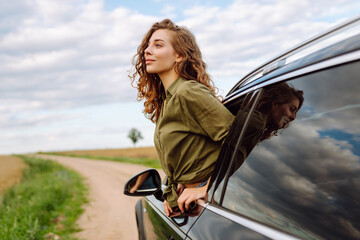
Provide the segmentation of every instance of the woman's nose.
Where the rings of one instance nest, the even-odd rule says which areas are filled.
[[[145,52],[145,55],[151,55],[150,49],[149,45],[145,50],[144,54]]]
[[[289,117],[292,122],[296,117],[296,113],[292,113]]]

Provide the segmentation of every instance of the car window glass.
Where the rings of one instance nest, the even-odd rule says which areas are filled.
[[[235,158],[238,159],[237,152],[234,151],[239,140],[241,134],[244,127],[248,118],[248,114],[251,108],[257,100],[260,93],[259,91],[253,91],[225,105],[236,117],[230,129],[226,139],[224,142],[215,167],[214,174],[211,178],[212,181],[219,179],[214,185],[210,184],[210,196],[213,196],[214,190],[215,192],[213,202],[219,202],[222,195],[223,183],[220,179],[224,179],[227,169],[235,152]],[[241,165],[242,161],[237,162]]]
[[[360,123],[359,119],[360,109],[359,62],[349,64],[329,69],[299,78],[287,83],[304,92],[304,102],[295,119],[287,129],[281,130],[279,134],[261,142],[255,147],[240,168],[231,170],[234,172],[227,183],[226,190],[222,204],[225,207],[249,218],[304,239],[360,239]]]

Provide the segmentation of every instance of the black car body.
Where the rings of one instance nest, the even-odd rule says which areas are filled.
[[[224,103],[235,115],[245,98],[252,99],[246,107],[250,114],[243,116],[243,123],[239,129],[231,149],[223,150],[228,152],[219,157],[206,200],[198,201],[199,207],[198,213],[180,218],[169,218],[164,213],[161,197],[152,195],[143,198],[136,204],[136,215],[140,239],[333,239],[360,239],[360,56],[360,17],[357,17],[298,46],[254,70],[234,86],[224,99]],[[236,149],[246,136],[246,129],[252,119],[252,112],[265,87],[285,82],[304,92],[304,103],[290,127],[278,135],[260,143],[252,151],[241,166],[234,168],[236,157]]]

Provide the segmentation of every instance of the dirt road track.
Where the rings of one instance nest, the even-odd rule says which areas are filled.
[[[120,163],[116,162],[78,158],[44,155],[36,155],[36,157],[54,160],[69,168],[74,170],[84,177],[89,188],[89,204],[85,206],[85,211],[78,221],[79,227],[84,230],[75,235],[80,239],[89,240],[114,240],[123,239],[125,240],[138,239],[138,235],[136,226],[135,211],[135,204],[139,198],[135,197],[128,197],[123,194],[123,187],[127,180],[133,175],[148,168],[143,166],[137,165]]]

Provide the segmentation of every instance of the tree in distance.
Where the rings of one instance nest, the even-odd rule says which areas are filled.
[[[129,133],[128,136],[128,138],[130,138],[134,145],[135,148],[135,146],[138,141],[138,140],[143,139],[143,137],[140,131],[139,132],[136,128],[132,128]]]

